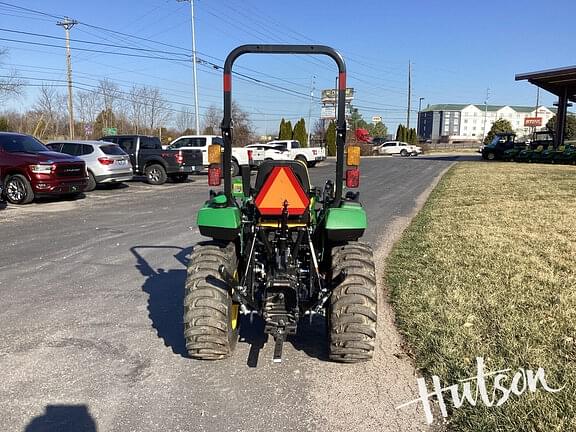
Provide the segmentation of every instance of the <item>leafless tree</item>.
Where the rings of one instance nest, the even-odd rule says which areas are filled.
[[[175,124],[177,129],[180,133],[184,132],[187,129],[191,128],[193,123],[193,113],[190,108],[185,106],[181,106],[180,110],[176,116],[175,120]]]
[[[247,112],[242,109],[235,101],[232,101],[233,136],[233,146],[240,147],[255,141],[255,136],[254,127]]]
[[[0,78],[0,104],[12,97],[18,96],[22,94],[25,82],[21,79],[19,77],[18,73],[14,70],[8,70],[2,67],[2,58],[7,56],[8,50],[6,49],[0,49],[0,75],[3,75],[5,77]]]
[[[128,117],[135,133],[138,133],[144,126],[144,121],[147,99],[147,93],[146,88],[134,85],[128,93],[128,109],[127,111]]]
[[[120,92],[119,88],[116,83],[113,82],[107,78],[99,81],[97,92],[99,96],[101,101],[102,111],[109,113],[114,113],[115,108],[117,108]],[[110,120],[107,115],[104,121],[104,127],[111,127]]]
[[[56,88],[50,85],[42,84],[39,91],[38,98],[34,106],[35,111],[40,114],[38,122],[35,130],[35,134],[42,138],[49,136],[56,136],[59,132],[61,124],[65,118],[66,106],[66,99],[64,95],[58,92]]]
[[[91,91],[80,91],[75,94],[76,104],[76,110],[78,118],[82,123],[89,124],[93,124],[95,121],[97,116],[100,111],[100,99],[98,93]]]
[[[144,89],[146,97],[146,103],[144,104],[145,110],[144,109],[145,115],[146,123],[152,132],[167,121],[170,117],[171,113],[171,109],[170,105],[163,96],[158,88],[154,88],[145,86]]]
[[[223,115],[222,110],[219,109],[212,105],[206,111],[204,117],[204,134],[219,134],[222,119]]]

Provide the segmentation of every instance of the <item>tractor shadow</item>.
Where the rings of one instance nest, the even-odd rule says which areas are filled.
[[[185,267],[188,262],[188,257],[192,251],[192,247],[186,248],[171,246],[135,246],[130,249],[136,260],[135,266],[145,279],[142,289],[148,296],[148,315],[154,329],[164,345],[170,348],[173,353],[185,358],[189,358],[186,348],[183,325],[185,285],[187,273],[186,268],[172,269],[155,268],[141,255],[140,250],[158,250],[177,251],[173,255],[176,260]],[[323,361],[328,361],[328,342],[325,319],[319,316],[314,318],[312,322],[307,318],[301,319],[298,325],[297,335],[290,335],[285,343],[285,351],[291,345],[297,351],[302,351],[308,356]],[[239,344],[249,344],[249,350],[246,362],[248,367],[253,368],[258,366],[261,351],[267,343],[274,344],[273,338],[264,333],[264,321],[257,315],[250,316],[240,315]]]
[[[177,261],[186,266],[192,247],[185,248],[166,246],[136,246],[130,249],[136,260],[136,267],[146,279],[142,287],[143,291],[148,294],[148,311],[150,319],[158,337],[163,340],[164,345],[172,349],[173,353],[188,358],[185,342],[183,320],[184,308],[183,304],[184,298],[185,284],[187,273],[186,269],[171,269],[167,270],[162,268],[154,269],[142,256],[138,250],[142,249],[147,250],[151,249],[178,250],[173,256]]]

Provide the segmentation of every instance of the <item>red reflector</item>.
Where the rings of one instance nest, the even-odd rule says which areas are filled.
[[[248,150],[248,158],[251,162],[253,159],[253,152],[252,150]]]
[[[221,185],[222,169],[219,165],[214,167],[209,167],[208,172],[208,185],[211,186],[217,186]]]
[[[178,164],[182,164],[184,161],[183,154],[182,156],[182,151],[179,151],[176,155],[175,157],[176,161]]]
[[[346,186],[349,188],[355,188],[359,187],[360,176],[360,172],[358,168],[353,168],[355,169],[348,169],[346,172]]]
[[[110,165],[114,163],[114,160],[109,158],[101,157],[103,158],[98,158],[98,161],[103,165]]]

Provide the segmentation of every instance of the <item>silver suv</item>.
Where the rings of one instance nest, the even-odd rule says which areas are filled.
[[[132,180],[133,176],[132,166],[128,155],[123,151],[121,147],[114,143],[99,141],[82,141],[53,141],[48,143],[47,147],[54,151],[64,153],[78,157],[85,161],[88,172],[89,178],[88,184],[85,191],[91,191],[95,189],[98,184],[118,184],[122,182]]]

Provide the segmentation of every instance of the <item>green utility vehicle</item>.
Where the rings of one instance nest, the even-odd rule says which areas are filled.
[[[329,359],[350,363],[371,360],[375,347],[377,312],[377,296],[375,270],[371,247],[359,240],[367,226],[367,216],[358,199],[360,148],[356,146],[345,147],[346,122],[345,117],[346,68],[342,56],[331,47],[314,45],[243,45],[228,54],[224,67],[224,116],[222,124],[223,150],[220,145],[210,145],[208,179],[209,186],[220,186],[223,177],[224,191],[210,191],[210,198],[198,212],[197,223],[201,234],[212,239],[195,246],[189,263],[184,306],[184,331],[188,353],[193,358],[210,360],[221,359],[231,355],[237,341],[240,321],[239,314],[256,314],[263,318],[265,332],[272,335],[275,341],[273,361],[281,362],[283,343],[288,335],[294,335],[301,320],[317,315],[325,317],[329,342]],[[307,166],[299,161],[265,161],[259,168],[254,184],[250,183],[250,166],[241,166],[241,179],[233,183],[230,172],[233,128],[231,117],[232,66],[238,57],[246,53],[327,55],[335,61],[339,70],[337,121],[337,153],[335,179],[326,181],[323,188],[311,186]]]

